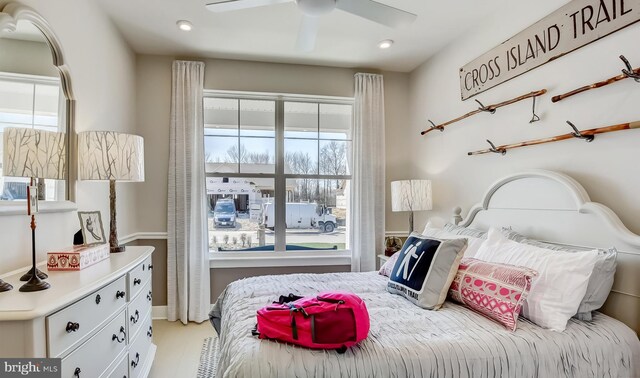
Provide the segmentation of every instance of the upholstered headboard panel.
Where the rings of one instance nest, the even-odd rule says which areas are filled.
[[[591,201],[586,191],[577,181],[566,175],[551,171],[533,170],[511,175],[497,181],[488,189],[482,201],[471,209],[464,220],[459,217],[460,209],[455,210],[454,221],[460,225],[485,230],[491,227],[510,227],[514,230],[531,238],[561,244],[589,247],[609,248],[614,245],[618,250],[618,266],[612,291],[605,305],[601,311],[625,323],[640,334],[640,236],[633,233],[626,228],[615,213],[606,206]]]

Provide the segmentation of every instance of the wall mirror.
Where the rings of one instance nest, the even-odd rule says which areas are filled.
[[[9,148],[3,146],[4,134],[13,135],[8,130],[18,128],[62,133],[55,136],[58,151],[65,151],[55,156],[59,173],[61,179],[35,177],[39,188],[40,212],[49,212],[71,210],[76,208],[72,202],[75,198],[75,159],[73,154],[74,126],[74,103],[68,70],[64,63],[61,45],[47,22],[34,10],[19,3],[10,3],[0,8],[0,85],[0,214],[24,212],[24,202],[27,196],[26,189],[30,179],[26,177],[18,177],[16,166],[23,166],[22,158],[3,162],[3,156],[21,155],[22,151],[10,152],[19,149],[13,146],[24,145],[23,140],[33,139],[32,134],[22,134],[23,131],[15,132],[16,137]],[[36,163],[32,159],[30,164],[47,164],[51,161],[49,152],[42,154],[42,147],[35,149],[27,149],[25,154],[41,151]]]

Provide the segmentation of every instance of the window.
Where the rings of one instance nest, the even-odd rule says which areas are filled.
[[[31,128],[52,131],[66,131],[64,123],[58,115],[65,113],[60,111],[64,98],[61,94],[60,83],[58,78],[6,73],[0,72],[0,169],[2,165],[2,132],[6,127]],[[27,178],[7,177],[0,176],[0,200],[26,200],[26,187],[29,181]],[[66,198],[65,191],[66,186],[64,180],[45,180],[46,186],[45,200],[57,200]]]
[[[348,249],[348,236],[352,149],[352,99],[206,92],[204,100],[204,125],[206,180],[210,250],[217,252],[240,251],[336,251]]]

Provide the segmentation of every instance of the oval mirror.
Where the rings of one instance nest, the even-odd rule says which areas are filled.
[[[0,101],[0,214],[22,212],[21,202],[27,199],[27,187],[31,179],[28,172],[34,172],[30,166],[37,166],[36,172],[50,172],[40,177],[33,177],[38,186],[39,206],[41,211],[72,210],[66,206],[60,206],[73,200],[73,187],[70,183],[74,176],[70,171],[70,140],[73,133],[73,101],[71,96],[67,71],[63,66],[60,48],[47,23],[36,13],[28,7],[14,3],[5,6],[0,13]],[[48,146],[55,143],[55,147],[44,150],[42,141],[46,141]],[[51,173],[51,161],[55,161],[55,175]],[[33,130],[47,132],[35,134]]]

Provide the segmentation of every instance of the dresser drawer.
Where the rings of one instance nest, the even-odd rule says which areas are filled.
[[[151,282],[152,262],[150,255],[144,262],[137,266],[133,269],[127,274],[128,279],[127,279],[129,298],[130,302],[138,294],[147,283]]]
[[[135,378],[139,377],[143,370],[146,363],[146,360],[149,356],[150,348],[152,341],[152,337],[153,333],[152,328],[152,321],[150,313],[144,320],[140,326],[141,330],[134,339],[129,348],[129,378]]]
[[[110,378],[129,378],[129,374],[128,353],[125,353],[111,372],[104,376]]]
[[[47,317],[46,322],[47,329],[48,357],[62,357],[78,344],[82,342],[90,335],[93,330],[102,325],[116,313],[124,308],[126,304],[126,280],[124,275],[117,280],[85,297],[79,301]]]
[[[129,328],[128,335],[130,342],[135,337],[143,321],[151,311],[151,282],[148,282],[142,289],[138,296],[134,298],[132,302],[129,303],[128,308],[128,326]]]
[[[103,328],[86,342],[62,360],[62,378],[70,378],[99,377],[127,347],[125,311],[122,311],[115,317]]]

